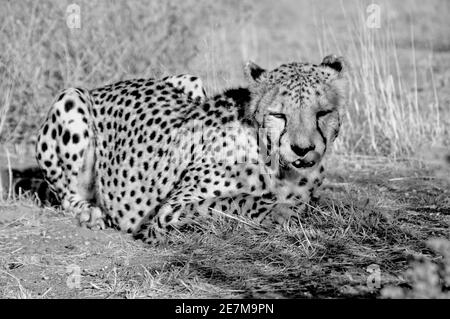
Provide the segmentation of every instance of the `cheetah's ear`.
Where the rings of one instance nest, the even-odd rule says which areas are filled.
[[[342,57],[338,57],[335,55],[329,55],[325,57],[321,63],[321,66],[325,66],[330,68],[336,71],[340,74],[344,73],[346,71],[347,65],[346,60]]]
[[[348,97],[348,78],[344,74],[348,72],[348,64],[343,57],[338,57],[335,55],[328,55],[322,60],[321,66],[326,67],[332,69],[337,72],[335,77],[331,77],[327,82],[327,86],[326,95],[330,103],[338,106],[342,106],[346,104]]]
[[[260,67],[254,63],[250,61],[249,61],[245,64],[244,69],[244,73],[247,78],[250,82],[260,82],[262,79],[262,75],[266,73],[266,70]]]

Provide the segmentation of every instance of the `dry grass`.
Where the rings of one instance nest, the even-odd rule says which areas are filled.
[[[376,297],[380,295],[380,288],[393,286],[406,288],[413,285],[404,274],[408,267],[408,261],[419,258],[430,263],[439,262],[441,255],[430,250],[426,243],[428,238],[449,237],[448,219],[450,208],[448,182],[428,177],[433,173],[424,170],[413,163],[402,164],[370,158],[356,160],[338,157],[340,165],[331,171],[330,181],[320,206],[300,215],[301,224],[294,224],[268,231],[225,216],[209,221],[189,232],[173,232],[170,245],[150,247],[133,240],[127,235],[111,230],[96,232],[78,229],[72,216],[58,210],[40,209],[24,198],[0,205],[0,249],[1,253],[0,296],[11,298],[93,297],[106,298],[204,298],[219,297],[244,298]],[[72,289],[66,284],[71,277],[68,265],[76,265],[80,272],[80,286]],[[377,264],[380,270],[380,286],[368,286],[369,269]]]
[[[23,143],[32,145],[36,130],[54,96],[63,88],[76,85],[90,88],[122,79],[188,72],[201,76],[210,93],[243,83],[241,66],[247,58],[269,68],[292,60],[318,62],[331,51],[346,56],[350,63],[350,102],[344,112],[343,130],[330,163],[329,187],[320,206],[299,217],[301,222],[268,232],[246,221],[227,218],[225,211],[221,217],[202,226],[203,232],[172,233],[172,245],[163,247],[147,247],[116,231],[93,232],[77,229],[72,216],[57,210],[39,208],[27,195],[0,200],[0,297],[15,298],[88,297],[115,298],[169,297],[175,298],[206,297],[410,297],[423,296],[423,282],[428,282],[429,298],[448,293],[448,282],[439,279],[438,269],[448,267],[443,251],[426,245],[429,238],[449,238],[449,168],[443,165],[449,150],[450,48],[447,1],[379,1],[381,12],[381,29],[366,28],[366,8],[369,1],[307,1],[281,0],[275,6],[269,1],[132,1],[77,1],[82,10],[82,29],[72,30],[65,25],[65,10],[70,1],[23,1],[4,2],[0,13],[0,139],[0,164],[4,169],[34,163],[32,150],[22,150]],[[383,293],[367,284],[371,264],[380,266]],[[67,283],[70,265],[79,266],[81,282],[78,288],[70,289]],[[425,264],[405,273],[412,258]]]

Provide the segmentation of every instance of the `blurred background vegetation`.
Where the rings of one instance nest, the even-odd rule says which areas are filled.
[[[417,152],[435,145],[445,146],[449,145],[450,63],[450,2],[443,0],[375,1],[380,9],[380,28],[367,28],[369,1],[299,0],[283,0],[275,2],[267,0],[211,0],[75,1],[81,8],[81,29],[70,29],[66,24],[66,10],[71,1],[1,0],[0,6],[0,143],[27,143],[33,140],[37,128],[58,91],[70,86],[92,88],[120,80],[139,77],[157,77],[170,74],[191,73],[202,77],[210,95],[224,88],[245,84],[241,67],[246,60],[252,60],[265,68],[273,68],[284,62],[299,61],[319,63],[325,54],[334,53],[345,56],[350,63],[350,100],[345,112],[343,131],[337,145],[337,152],[345,154],[387,155],[397,157],[415,157]]]

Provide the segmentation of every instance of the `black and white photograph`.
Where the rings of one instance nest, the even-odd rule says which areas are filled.
[[[204,318],[217,316],[262,318],[288,311],[276,302],[338,299],[450,299],[450,0],[385,0],[95,0],[0,0],[0,299],[140,299],[169,301],[159,311],[167,316]]]

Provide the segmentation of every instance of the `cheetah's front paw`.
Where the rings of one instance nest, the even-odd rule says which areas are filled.
[[[92,207],[89,209],[85,210],[79,214],[79,217],[78,217],[80,225],[87,228],[94,230],[101,230],[105,229],[105,217],[100,208],[96,207]]]

